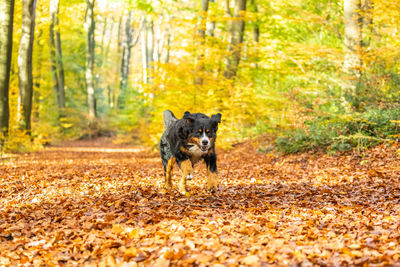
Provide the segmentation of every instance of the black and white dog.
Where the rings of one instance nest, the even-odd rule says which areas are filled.
[[[179,183],[179,192],[185,195],[189,195],[186,188],[186,180],[193,179],[193,165],[204,158],[207,168],[207,187],[212,192],[216,191],[218,184],[215,146],[216,134],[218,129],[218,125],[221,121],[221,114],[219,113],[211,116],[211,118],[201,113],[191,113],[186,111],[181,119],[177,119],[170,110],[165,110],[163,114],[164,116],[164,125],[166,129],[161,138],[160,145],[160,153],[164,169],[165,183],[165,188],[169,190],[172,186],[171,176],[174,164],[177,163],[182,173],[182,177]]]

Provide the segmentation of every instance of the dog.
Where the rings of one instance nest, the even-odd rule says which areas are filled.
[[[216,192],[218,184],[217,169],[217,158],[215,150],[215,141],[217,136],[218,124],[221,123],[221,114],[219,113],[212,115],[211,118],[201,113],[191,113],[187,110],[181,119],[177,119],[173,113],[169,110],[163,112],[165,129],[160,141],[160,150],[161,158],[164,170],[165,184],[165,189],[172,189],[172,184],[171,177],[174,164],[177,163],[182,173],[182,176],[179,182],[178,187],[180,193],[189,196],[186,186],[186,180],[193,180],[193,166],[203,158],[207,167],[207,187],[212,193]]]

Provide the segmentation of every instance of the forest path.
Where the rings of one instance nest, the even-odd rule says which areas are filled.
[[[278,156],[258,153],[250,143],[243,144],[228,152],[218,151],[218,162],[220,181],[219,192],[212,194],[205,191],[205,167],[198,163],[195,178],[187,183],[191,197],[180,196],[175,190],[165,194],[160,193],[163,182],[162,165],[158,154],[142,147],[126,147],[108,144],[102,141],[68,143],[61,147],[51,147],[39,152],[19,156],[15,159],[0,162],[0,265],[39,264],[56,265],[99,264],[123,266],[148,265],[166,266],[175,265],[225,266],[242,264],[252,266],[271,264],[284,265],[301,262],[305,265],[382,263],[397,265],[400,259],[400,161],[397,153],[399,145],[389,147],[380,146],[369,150],[363,158],[352,155],[334,157],[321,154],[309,154]],[[174,186],[180,173],[175,169]]]

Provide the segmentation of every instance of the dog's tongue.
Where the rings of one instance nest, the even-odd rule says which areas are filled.
[[[201,150],[203,151],[207,151],[208,147],[209,146],[201,146]]]

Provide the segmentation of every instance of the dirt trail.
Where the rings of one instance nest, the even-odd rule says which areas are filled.
[[[127,147],[111,145],[103,140],[92,142],[72,142],[60,147],[53,147],[0,163],[0,265],[51,265],[96,264],[124,266],[175,265],[226,266],[242,264],[252,266],[277,264],[282,265],[301,263],[305,265],[337,265],[370,263],[400,265],[400,160],[398,155],[399,145],[370,149],[363,158],[352,155],[337,157],[308,154],[281,156],[259,154],[250,143],[243,144],[228,152],[220,151],[218,161],[220,181],[219,193],[211,194],[205,190],[205,169],[200,163],[196,168],[195,178],[187,183],[192,197],[180,196],[175,190],[163,195],[160,190],[163,183],[162,166],[158,154],[142,147]],[[179,173],[176,169],[174,183]]]

